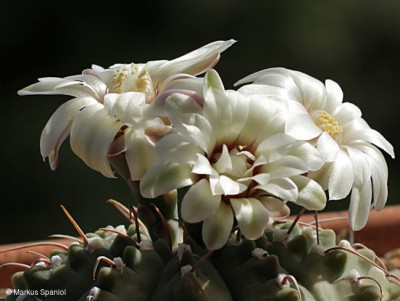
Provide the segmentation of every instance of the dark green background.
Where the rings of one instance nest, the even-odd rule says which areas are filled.
[[[241,77],[264,68],[280,66],[305,72],[321,80],[332,79],[338,82],[344,91],[345,99],[359,106],[370,125],[382,133],[397,149],[400,145],[398,130],[399,126],[400,46],[400,4],[398,0],[353,1],[349,0],[331,1],[204,0],[200,1],[177,0],[171,1],[75,1],[23,0],[9,1],[0,18],[2,71],[2,110],[1,185],[2,189],[0,205],[1,229],[0,243],[7,243],[42,239],[53,233],[76,234],[58,206],[64,204],[86,232],[101,226],[126,222],[106,201],[110,197],[128,203],[131,196],[122,181],[107,179],[86,167],[71,151],[67,141],[61,148],[60,165],[56,172],[51,172],[47,163],[43,163],[39,151],[39,140],[42,129],[52,113],[67,97],[40,96],[18,97],[16,91],[36,81],[37,77],[74,75],[94,63],[106,67],[115,63],[145,62],[156,59],[172,59],[211,41],[234,38],[239,42],[225,52],[217,68],[228,88]],[[400,203],[398,162],[387,157],[390,172],[388,204]],[[346,201],[329,203],[328,210],[348,207]]]

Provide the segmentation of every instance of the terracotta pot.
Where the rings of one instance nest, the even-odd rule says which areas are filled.
[[[400,248],[400,236],[398,232],[400,228],[400,205],[386,206],[383,210],[378,212],[374,210],[371,211],[367,224],[362,230],[353,233],[355,242],[363,244],[375,251],[378,256],[382,256],[392,250]],[[327,212],[319,214],[320,227],[333,229],[339,236],[347,239],[352,235],[347,219],[345,219],[348,215],[348,211],[340,211],[336,212]],[[306,214],[299,220],[305,222],[314,221],[315,219],[313,214]],[[330,219],[341,218],[337,220],[332,220]]]
[[[400,248],[400,236],[397,232],[400,227],[400,205],[388,206],[380,212],[371,211],[367,226],[363,229],[354,233],[354,241],[363,244],[372,249],[381,257],[388,252]],[[349,234],[351,233],[348,221],[342,217],[347,217],[347,211],[341,211],[337,212],[327,212],[319,214],[320,227],[325,228],[330,228],[336,231],[338,237],[342,237],[348,239]],[[17,262],[27,264],[31,264],[32,261],[37,258],[37,255],[27,253],[27,250],[31,250],[47,256],[55,247],[53,246],[38,246],[4,253],[0,253],[0,265],[7,262]],[[12,287],[10,279],[13,274],[22,269],[14,267],[5,267],[0,270],[0,289]],[[299,221],[303,222],[309,222],[314,221],[314,214],[304,214]],[[4,245],[0,247],[0,251],[11,248],[27,244],[25,242],[20,244]],[[48,240],[51,242],[56,242],[68,245],[72,242],[69,240]],[[331,219],[340,218],[337,220],[331,220]]]

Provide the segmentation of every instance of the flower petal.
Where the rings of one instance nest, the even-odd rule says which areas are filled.
[[[181,208],[181,213],[183,220],[189,223],[195,223],[200,222],[208,218],[215,213],[219,206],[220,205],[221,197],[212,195],[209,182],[205,179],[201,179],[201,180],[192,186],[190,188],[187,192],[183,198]]]
[[[130,172],[131,180],[135,181],[140,180],[149,169],[154,165],[160,163],[160,159],[157,155],[154,148],[154,144],[147,138],[142,129],[136,130],[131,128],[125,129],[124,135],[125,145],[126,149],[125,154],[126,161]]]
[[[341,104],[333,111],[332,115],[336,120],[339,124],[343,126],[349,122],[361,118],[362,114],[360,109],[355,105],[351,103],[346,102],[342,104]]]
[[[231,198],[230,201],[235,214],[236,220],[238,221],[239,227],[242,233],[247,239],[252,240],[256,239],[262,236],[267,225],[269,220],[269,213],[267,209],[262,205],[258,199],[254,198]]]
[[[331,80],[325,80],[325,85],[327,93],[327,97],[325,106],[325,110],[328,112],[333,112],[335,108],[341,104],[343,100],[343,92],[340,86],[335,82]]]
[[[339,150],[336,160],[333,163],[328,185],[329,187],[329,200],[336,200],[345,198],[349,193],[352,188],[354,181],[354,174],[351,160],[346,152],[342,150]]]
[[[107,112],[102,105],[97,104],[86,107],[80,111],[73,123],[71,130],[70,144],[73,151],[91,168],[102,173],[105,177],[115,178],[115,177],[108,160],[108,154],[109,148],[116,135],[123,125],[123,124],[114,117],[107,114]]]
[[[311,118],[309,114],[304,114],[300,113],[298,114],[294,114],[290,115],[286,121],[285,133],[294,137],[300,140],[310,140],[316,137],[321,134],[321,130],[317,127]]]
[[[234,221],[232,209],[228,205],[221,201],[218,208],[214,214],[205,220],[204,220],[202,228],[202,236],[203,240],[208,250],[216,250],[222,248],[226,243],[232,230],[233,225]]]
[[[191,166],[188,164],[183,164],[166,162],[156,165],[151,168],[146,173],[142,178],[140,182],[140,190],[143,197],[148,198],[154,198],[170,191],[176,189],[187,186],[193,184],[194,180],[193,176],[191,172]]]
[[[349,213],[350,221],[351,228],[355,231],[361,230],[365,226],[367,222],[371,206],[372,192],[372,186],[370,181],[367,181],[363,186],[359,188],[357,187],[353,187],[351,196],[350,201]]]
[[[325,208],[326,204],[326,195],[323,189],[318,183],[311,179],[307,177],[298,175],[300,176],[295,176],[291,178],[298,188],[298,197],[295,203],[300,206],[304,207],[308,210],[321,210]]]
[[[195,75],[205,72],[208,68],[212,68],[218,61],[220,54],[237,41],[234,40],[230,40],[226,41],[218,41],[210,43],[200,48],[175,59],[170,61],[152,61],[147,63],[144,68],[147,69],[153,81],[154,85],[161,85],[164,80],[173,74],[184,73]]]
[[[268,211],[271,218],[278,219],[284,218],[288,217],[290,213],[290,209],[286,204],[285,202],[279,199],[273,197],[267,196],[260,196],[262,197],[258,197],[258,198],[261,203]]]
[[[104,101],[104,107],[108,110],[109,114],[114,116],[121,120],[122,122],[127,123],[132,125],[141,122],[143,117],[142,110],[142,106],[144,106],[146,99],[146,94],[139,92],[127,92],[122,94],[110,93],[105,96]]]
[[[318,139],[317,144],[317,148],[320,152],[322,156],[322,160],[328,162],[333,162],[336,158],[339,151],[339,146],[337,142],[326,132],[323,132],[319,138]]]
[[[48,121],[42,132],[40,140],[40,151],[43,158],[49,157],[49,161],[52,171],[58,166],[58,152],[62,143],[69,134],[72,123],[75,117],[82,108],[98,103],[97,101],[89,96],[84,98],[75,98],[68,101],[63,104],[56,110]]]
[[[273,178],[275,179],[270,179],[270,181],[265,185],[259,185],[255,187],[255,189],[259,189],[265,191],[274,196],[286,201],[296,202],[297,196],[298,198],[298,189],[294,182],[289,178]]]
[[[200,147],[191,141],[189,137],[173,133],[164,137],[156,143],[156,151],[159,156],[164,160],[172,162],[181,163],[187,163],[194,164],[198,159],[197,155],[203,152]]]

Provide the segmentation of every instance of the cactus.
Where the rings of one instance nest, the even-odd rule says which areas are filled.
[[[14,275],[12,280],[17,291],[6,300],[134,301],[139,300],[251,300],[353,301],[362,300],[393,300],[400,295],[399,278],[378,264],[374,252],[358,244],[352,246],[346,241],[336,242],[335,232],[308,225],[299,227],[297,218],[292,222],[284,221],[290,212],[289,202],[300,207],[300,212],[324,210],[328,199],[343,199],[350,194],[349,221],[353,230],[359,230],[365,225],[371,208],[382,209],[386,203],[388,174],[386,162],[378,147],[394,158],[393,146],[361,118],[361,111],[354,105],[343,102],[343,93],[337,83],[328,80],[324,83],[301,72],[280,68],[262,70],[246,77],[235,84],[244,85],[236,90],[226,90],[219,75],[213,68],[222,54],[235,40],[213,42],[174,60],[150,61],[144,64],[118,64],[105,69],[96,65],[79,75],[62,78],[45,78],[19,91],[19,95],[42,94],[64,94],[74,96],[54,113],[43,130],[40,143],[42,158],[48,158],[52,170],[57,168],[59,147],[69,134],[72,149],[88,166],[107,177],[114,178],[116,173],[125,180],[133,194],[133,204],[128,208],[115,201],[110,202],[131,222],[127,229],[123,226],[103,228],[85,235],[64,207],[63,209],[82,239],[47,257],[42,255],[27,269]],[[206,71],[203,79],[197,76]]]
[[[233,232],[227,244],[222,248],[213,252],[207,250],[190,236],[190,231],[184,233],[184,242],[175,248],[163,239],[152,240],[143,224],[136,217],[126,230],[124,226],[102,228],[94,232],[84,235],[83,243],[71,243],[67,251],[54,250],[47,260],[38,261],[25,271],[16,273],[12,279],[16,290],[31,292],[40,292],[34,296],[17,297],[21,292],[7,296],[6,301],[21,300],[82,300],[132,301],[141,300],[225,300],[296,300],[311,301],[340,300],[394,300],[400,296],[400,288],[399,279],[374,262],[377,258],[373,251],[366,248],[355,249],[345,240],[336,245],[336,235],[332,230],[318,229],[311,226],[291,226],[292,222],[278,224],[273,232],[267,232],[258,240],[249,240],[241,236],[238,231]],[[45,296],[46,292],[62,292],[62,294]],[[120,203],[118,208],[124,208]]]

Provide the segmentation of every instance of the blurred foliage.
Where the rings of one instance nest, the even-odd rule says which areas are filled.
[[[224,53],[217,68],[229,89],[236,80],[250,73],[269,67],[280,66],[305,72],[321,80],[332,79],[338,82],[344,91],[346,100],[358,105],[371,126],[379,131],[398,149],[400,142],[398,127],[400,68],[400,2],[396,0],[282,1],[253,0],[243,1],[236,0],[110,1],[101,2],[92,0],[80,1],[21,0],[9,1],[0,18],[1,48],[3,63],[3,78],[1,82],[3,94],[2,125],[1,172],[2,198],[0,205],[0,226],[4,233],[0,238],[0,243],[7,243],[43,239],[54,233],[76,234],[58,206],[63,203],[86,232],[112,222],[116,224],[125,222],[121,216],[105,202],[110,197],[129,204],[130,195],[122,180],[110,180],[87,168],[71,151],[67,142],[61,149],[60,165],[56,172],[51,172],[48,164],[42,162],[39,151],[39,138],[42,129],[54,110],[68,98],[51,96],[17,97],[16,91],[36,81],[37,77],[74,75],[94,63],[107,67],[115,63],[143,62],[156,59],[172,59],[211,41],[233,38],[239,42]],[[390,171],[388,204],[400,203],[399,174],[398,163],[386,156]],[[329,202],[328,210],[348,208],[347,202]]]

